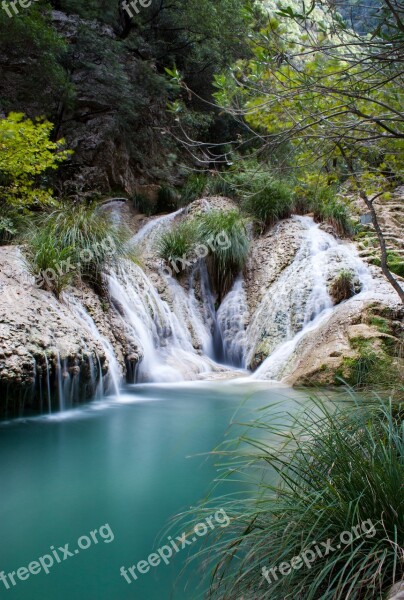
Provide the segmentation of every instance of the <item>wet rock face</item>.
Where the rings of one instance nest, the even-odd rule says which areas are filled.
[[[253,243],[246,276],[251,318],[247,332],[247,365],[254,371],[270,356],[275,359],[266,363],[260,374],[265,378],[286,379],[288,383],[297,384],[306,383],[310,380],[316,383],[335,383],[335,376],[343,365],[344,358],[356,359],[357,353],[350,343],[350,328],[360,322],[372,302],[393,310],[398,308],[398,297],[376,267],[369,268],[361,261],[353,243],[339,240],[306,217],[297,217],[282,222],[265,236]],[[365,323],[367,337],[378,339],[380,332],[370,323]],[[323,314],[325,319],[318,327],[310,325]],[[297,336],[307,328],[307,332],[299,342]],[[393,317],[387,317],[389,324]]]
[[[108,362],[104,348],[72,311],[67,302],[59,301],[51,294],[34,286],[33,281],[25,267],[22,255],[19,249],[14,247],[0,247],[0,413],[4,413],[5,403],[9,403],[9,413],[17,412],[22,402],[29,406],[35,400],[35,408],[39,408],[38,403],[41,397],[45,398],[45,402],[57,403],[61,388],[69,397],[68,402],[83,400],[91,397],[101,374],[105,375],[108,370]],[[104,335],[109,335],[106,324],[107,319],[102,309],[100,301],[91,290],[81,290],[82,300],[91,304],[94,316],[101,324],[104,319]]]

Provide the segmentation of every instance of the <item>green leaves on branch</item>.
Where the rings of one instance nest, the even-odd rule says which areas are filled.
[[[51,169],[57,169],[59,164],[64,161],[71,155],[72,151],[63,149],[64,140],[54,142],[49,139],[54,125],[48,121],[39,119],[35,121],[25,118],[22,113],[11,113],[8,117],[0,121],[0,194],[3,202],[25,208],[44,205],[53,203],[52,192],[49,188],[45,173]]]

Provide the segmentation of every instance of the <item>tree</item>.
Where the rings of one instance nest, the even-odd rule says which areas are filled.
[[[68,158],[72,151],[63,149],[64,139],[54,142],[49,139],[54,125],[47,120],[39,119],[33,121],[25,118],[22,113],[10,113],[7,118],[0,120],[0,198],[2,203],[23,208],[29,208],[49,204],[53,202],[52,194],[45,176],[48,170],[57,169],[59,164]]]
[[[288,142],[293,149],[293,160],[298,169],[315,169],[340,181],[348,179],[369,209],[380,246],[382,271],[404,303],[404,291],[388,268],[386,244],[374,204],[375,199],[388,194],[399,181],[404,165],[404,113],[402,109],[402,98],[404,79],[404,8],[395,0],[384,0],[377,13],[377,26],[371,34],[364,35],[349,29],[337,11],[330,6],[319,7],[314,4],[307,10],[304,5],[294,4],[270,9],[264,26],[252,36],[253,60],[240,62],[225,76],[218,77],[216,83],[219,90],[215,98],[235,117],[244,118],[249,127],[259,134],[262,147],[274,149]]]

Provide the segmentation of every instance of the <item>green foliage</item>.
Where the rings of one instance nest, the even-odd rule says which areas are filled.
[[[147,216],[154,216],[157,212],[157,208],[156,203],[153,203],[146,195],[139,193],[135,193],[132,200],[134,208],[140,212],[141,214],[145,214]]]
[[[392,388],[397,385],[400,377],[396,366],[393,365],[393,356],[390,348],[379,346],[375,346],[375,341],[357,338],[351,340],[352,347],[358,355],[354,358],[345,358],[343,367],[336,377],[336,383],[344,381],[354,388],[376,388],[385,389]]]
[[[335,304],[339,304],[339,303],[352,297],[355,293],[355,280],[353,272],[346,270],[342,270],[334,280],[332,281],[329,292],[331,296],[334,300]]]
[[[8,245],[18,238],[21,233],[25,229],[30,218],[30,213],[14,206],[11,206],[4,203],[0,203],[0,245]]]
[[[209,249],[209,254],[207,258],[208,267],[214,287],[219,296],[219,301],[230,289],[235,277],[243,270],[247,260],[249,249],[249,239],[246,227],[246,221],[238,210],[223,211],[219,210],[211,210],[198,217],[198,232],[199,242],[206,245]]]
[[[387,255],[388,266],[391,272],[404,278],[404,261],[402,257],[398,254],[390,251]],[[377,257],[371,259],[371,263],[377,266],[381,266],[381,260]]]
[[[10,243],[17,233],[17,230],[13,221],[10,217],[0,216],[0,245],[6,244]]]
[[[100,290],[102,281],[102,273],[107,267],[116,263],[120,258],[129,256],[129,250],[127,244],[130,235],[127,230],[113,223],[107,213],[95,204],[89,205],[78,204],[70,205],[61,204],[52,211],[43,213],[35,219],[34,224],[26,234],[26,255],[31,272],[36,276],[42,276],[48,288],[58,294],[69,283],[76,277],[82,278]],[[51,270],[47,275],[46,270]]]
[[[312,208],[314,213],[315,219],[319,221],[323,221],[329,223],[336,231],[340,236],[352,236],[354,232],[352,221],[349,212],[348,207],[337,198],[332,198],[321,201],[317,201]]]
[[[183,221],[172,228],[168,231],[163,233],[158,240],[157,247],[158,256],[166,262],[171,269],[172,263],[176,264],[179,260],[184,258],[189,259],[193,252],[197,239],[197,231],[195,221]]]
[[[65,140],[54,142],[49,139],[54,125],[48,121],[25,119],[23,114],[17,113],[11,113],[8,117],[0,120],[0,192],[3,202],[17,206],[25,207],[40,206],[53,203],[52,190],[46,188],[46,180],[44,176],[48,170],[56,169],[61,162],[65,161],[72,152],[68,150],[61,150]],[[42,177],[42,186],[36,184],[41,184],[40,177]]]
[[[203,197],[208,180],[206,175],[202,173],[195,173],[190,175],[187,180],[181,191],[180,206],[185,206],[194,201]]]
[[[404,260],[402,256],[393,252],[389,252],[391,253],[388,253],[388,265],[390,270],[397,275],[404,278]]]
[[[213,563],[209,598],[233,600],[258,597],[263,600],[283,600],[290,598],[309,600],[372,600],[385,597],[393,582],[399,582],[404,574],[402,551],[404,544],[404,498],[402,492],[404,477],[403,405],[395,406],[376,397],[371,401],[349,397],[348,402],[314,399],[314,406],[308,406],[295,417],[288,417],[278,409],[262,410],[258,420],[248,425],[246,433],[232,445],[228,441],[222,453],[232,461],[222,478],[248,481],[248,491],[215,499],[215,505],[224,507],[231,523],[225,532],[213,532],[205,548],[198,553],[197,560],[205,559],[205,565]],[[305,554],[310,562],[288,569],[293,557],[301,557],[308,548],[313,552]],[[207,506],[192,514],[192,523],[202,519],[212,507]],[[276,578],[269,573],[271,584],[264,579],[262,571],[264,567],[269,570],[277,566]],[[283,577],[280,572],[284,561],[288,562]],[[331,546],[326,553],[327,539]],[[321,551],[319,556],[315,548],[316,544]]]
[[[221,196],[229,198],[235,198],[235,193],[234,188],[231,183],[229,175],[225,173],[218,173],[209,178],[207,184],[207,194],[210,196]]]
[[[250,196],[245,197],[242,204],[243,208],[248,214],[251,214],[264,231],[268,226],[275,224],[278,220],[290,217],[294,209],[294,197],[292,189],[286,184],[278,180],[268,178],[265,183],[265,187],[257,191]]]

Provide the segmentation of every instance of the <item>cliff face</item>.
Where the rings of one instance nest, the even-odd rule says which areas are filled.
[[[50,20],[63,48],[60,52],[59,63],[52,77],[41,70],[46,63],[42,53],[36,53],[34,48],[26,47],[29,53],[19,52],[10,44],[1,46],[0,114],[6,115],[11,110],[25,113],[28,117],[45,116],[55,124],[54,138],[65,137],[67,146],[75,152],[70,160],[59,169],[54,182],[55,191],[82,198],[84,193],[90,192],[135,194],[138,186],[170,179],[172,162],[177,149],[169,136],[161,135],[171,120],[167,114],[168,90],[165,78],[157,73],[153,60],[143,60],[137,56],[131,45],[118,37],[110,26],[53,10]],[[57,54],[55,49],[49,49],[49,53]]]

